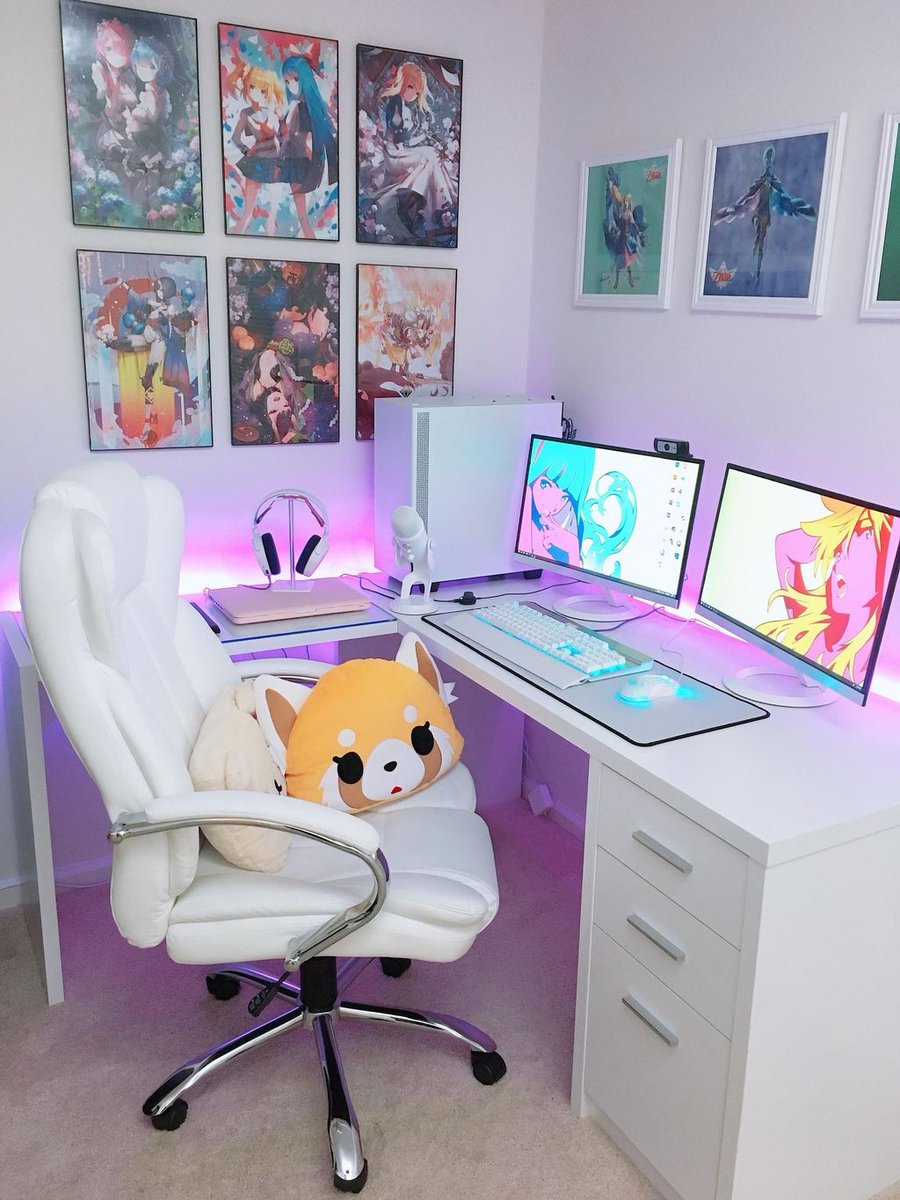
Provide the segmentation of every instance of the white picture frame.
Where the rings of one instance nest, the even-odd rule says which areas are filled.
[[[576,306],[645,309],[667,309],[670,304],[674,241],[680,183],[682,140],[678,139],[661,149],[581,164],[574,302]],[[624,203],[631,200],[633,217],[630,221]],[[614,172],[615,184],[607,173]]]
[[[895,284],[881,283],[887,238],[891,243],[891,255],[896,270],[900,263],[900,171],[897,159],[900,124],[900,111],[889,111],[884,114],[882,137],[873,215],[860,316],[866,319],[900,319],[900,278]],[[893,208],[891,204],[891,192],[896,185],[897,191]],[[880,299],[879,290],[888,293]]]
[[[823,313],[825,288],[836,211],[838,183],[846,126],[845,112],[826,122],[728,138],[708,139],[692,307],[696,310],[818,316]],[[757,219],[761,196],[769,200],[765,223]]]

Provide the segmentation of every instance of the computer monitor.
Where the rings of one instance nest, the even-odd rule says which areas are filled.
[[[737,694],[767,703],[802,707],[830,702],[840,693],[863,705],[867,697],[898,568],[899,513],[893,509],[729,464],[726,470],[700,595],[699,608],[708,619],[758,645],[796,669],[787,673],[774,664],[745,669],[725,679],[726,686]]]
[[[529,446],[514,558],[532,567],[545,566],[595,585],[586,595],[560,596],[553,605],[558,612],[584,620],[619,621],[635,613],[627,598],[634,595],[675,608],[679,603],[703,463],[696,459],[668,457],[649,452],[533,434]]]

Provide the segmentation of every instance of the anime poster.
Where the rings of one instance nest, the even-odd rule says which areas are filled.
[[[695,285],[695,307],[716,308],[739,307],[750,311],[821,312],[823,269],[832,222],[835,194],[834,184],[844,127],[844,117],[829,126],[770,138],[708,144],[706,190],[703,204],[704,222]]]
[[[887,112],[884,119],[880,163],[866,273],[866,277],[861,316],[892,319],[900,318],[900,137],[900,112]]]
[[[234,445],[289,444],[338,441],[339,437],[339,323],[340,268],[338,264],[231,258],[227,259],[232,440]]]
[[[374,399],[383,395],[408,395],[420,388],[429,395],[449,395],[453,387],[456,295],[456,269],[450,268],[416,267],[360,264],[357,269],[358,324],[357,329],[357,439],[371,439],[374,435]]]
[[[357,178],[357,242],[457,248],[458,236],[459,171],[462,93],[462,60],[364,45],[357,45],[357,101],[358,123]]]
[[[91,450],[112,450],[212,446],[206,267],[205,257],[81,250],[77,253]]]
[[[588,306],[667,307],[675,205],[677,200],[681,141],[667,151],[624,161],[583,164],[581,210],[575,303]]]
[[[726,616],[802,658],[819,665],[858,688],[863,686],[874,658],[893,583],[900,525],[894,511],[875,508],[850,498],[829,496],[805,487],[731,467],[728,471],[700,604]]]
[[[338,42],[299,34],[219,24],[219,47],[224,185],[225,229],[230,234],[338,241]]]
[[[195,19],[71,0],[61,0],[61,21],[73,221],[78,225],[203,232],[196,25]]]

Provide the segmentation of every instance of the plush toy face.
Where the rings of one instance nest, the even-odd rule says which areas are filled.
[[[326,673],[311,691],[299,697],[295,691],[284,693],[278,680],[257,681],[257,707],[265,706],[285,748],[285,779],[287,794],[348,811],[361,811],[411,794],[445,773],[458,760],[463,744],[444,698],[444,689],[436,667],[421,641],[413,635],[406,636],[395,661],[375,659],[349,661]],[[292,706],[300,698],[301,703],[295,715]]]

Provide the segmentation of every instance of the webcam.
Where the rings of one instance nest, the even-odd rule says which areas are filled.
[[[656,438],[654,441],[654,451],[659,454],[673,457],[686,458],[690,457],[690,451],[689,442],[663,438]]]

